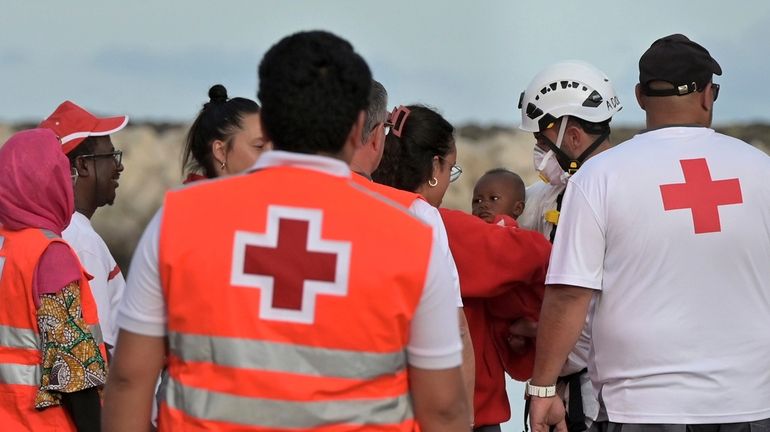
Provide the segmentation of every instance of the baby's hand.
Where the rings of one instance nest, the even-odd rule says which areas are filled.
[[[512,352],[522,355],[527,347],[527,340],[535,337],[537,333],[537,322],[524,318],[520,318],[512,323],[509,327],[509,334],[507,338],[508,345]]]

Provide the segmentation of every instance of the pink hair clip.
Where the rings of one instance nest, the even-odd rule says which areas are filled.
[[[400,105],[393,110],[389,117],[388,122],[391,126],[391,133],[396,136],[400,138],[402,133],[405,122],[410,113],[410,109],[402,105]]]

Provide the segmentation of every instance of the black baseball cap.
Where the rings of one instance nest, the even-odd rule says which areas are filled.
[[[639,82],[641,86],[642,93],[648,96],[661,96],[684,95],[697,91],[702,91],[711,80],[713,74],[721,75],[722,71],[720,66],[705,48],[681,34],[673,34],[656,40],[642,56],[639,61]],[[672,89],[651,89],[648,84],[653,81],[664,81],[673,85]]]

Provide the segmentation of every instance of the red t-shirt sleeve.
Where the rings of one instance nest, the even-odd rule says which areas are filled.
[[[74,253],[68,245],[58,242],[53,242],[43,253],[36,269],[33,285],[33,291],[35,295],[35,300],[38,305],[40,296],[46,294],[55,294],[71,283],[80,280],[81,276],[80,263]]]

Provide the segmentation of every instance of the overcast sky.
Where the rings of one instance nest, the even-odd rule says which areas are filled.
[[[644,118],[633,97],[639,55],[658,37],[681,31],[706,47],[721,64],[725,74],[715,79],[722,87],[715,115],[716,123],[770,121],[768,74],[770,63],[770,2],[757,0],[736,2],[710,0],[580,1],[569,0],[547,1],[493,0],[468,1],[422,0],[364,1],[310,0],[256,1],[134,0],[121,2],[73,1],[7,1],[0,16],[0,121],[38,120],[46,116],[62,101],[68,98],[94,111],[109,114],[127,113],[137,120],[190,121],[205,100],[211,84],[224,83],[232,96],[256,97],[256,67],[263,53],[282,37],[299,30],[326,29],[347,38],[368,61],[375,75],[389,90],[392,104],[422,102],[436,107],[457,124],[472,122],[518,125],[520,116],[516,106],[519,94],[540,69],[562,59],[581,59],[595,64],[614,81],[625,109],[614,118],[617,124],[641,124]]]

